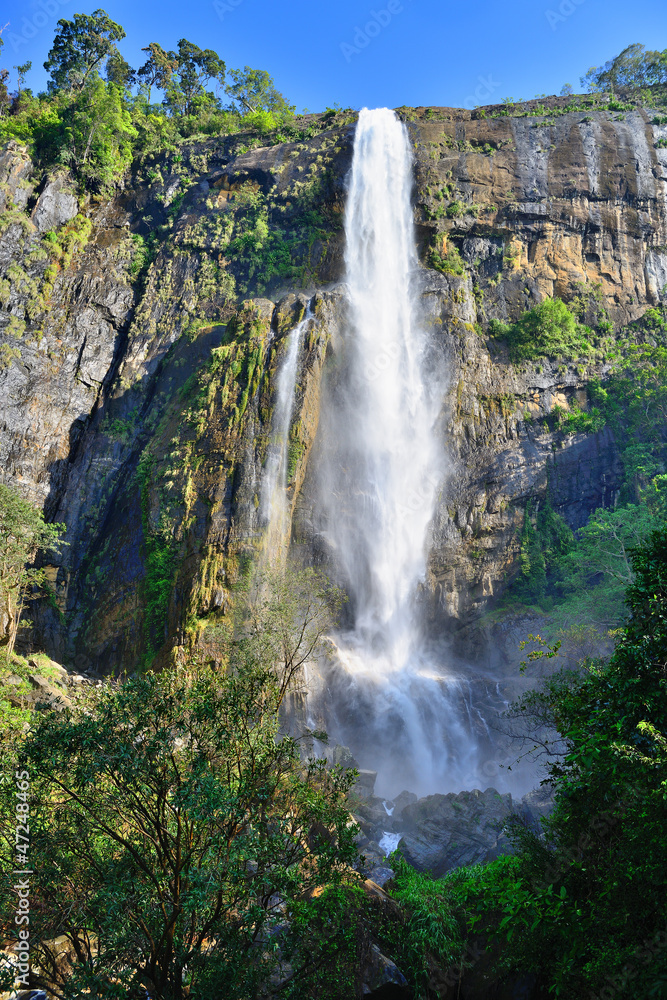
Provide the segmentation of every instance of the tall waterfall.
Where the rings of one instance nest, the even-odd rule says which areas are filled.
[[[334,738],[351,746],[362,765],[392,774],[382,789],[388,794],[398,791],[397,783],[428,791],[442,790],[445,783],[465,780],[476,752],[465,705],[466,692],[429,653],[419,620],[418,591],[426,573],[428,532],[439,490],[447,471],[444,444],[437,428],[446,388],[444,364],[433,335],[424,327],[419,306],[419,274],[411,206],[412,152],[406,129],[390,109],[362,110],[357,126],[345,224],[349,316],[342,351],[322,409],[322,455],[319,492],[323,532],[340,581],[350,596],[351,629],[335,638],[337,650],[325,672],[325,722]]]

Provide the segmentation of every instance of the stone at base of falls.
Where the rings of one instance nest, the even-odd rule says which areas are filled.
[[[392,868],[385,866],[378,866],[373,868],[369,871],[368,878],[383,889],[387,883],[394,878],[395,872]]]
[[[535,824],[550,811],[553,803],[550,790],[536,789],[513,805],[511,794],[500,794],[493,788],[487,788],[484,792],[477,790],[427,796],[404,808],[402,815],[403,836],[400,843],[400,849],[408,862],[417,870],[438,877],[455,868],[490,861],[502,854],[512,852],[511,845],[502,830],[505,822],[511,814],[518,813]]]
[[[377,771],[365,770],[359,770],[358,777],[355,783],[352,787],[352,793],[362,800],[366,801],[372,799],[377,775]]]
[[[362,972],[362,996],[382,1000],[408,1000],[412,995],[407,982],[400,969],[373,944],[368,951]]]

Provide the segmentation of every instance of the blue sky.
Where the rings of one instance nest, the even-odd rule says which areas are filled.
[[[508,97],[528,99],[542,93],[558,93],[566,81],[578,89],[578,78],[592,65],[601,64],[631,42],[641,42],[651,48],[667,49],[667,5],[664,0],[561,0],[456,0],[337,0],[315,3],[268,0],[190,0],[186,3],[169,0],[97,0],[124,27],[128,37],[119,45],[125,57],[135,68],[145,60],[140,48],[153,40],[170,49],[182,37],[217,51],[231,68],[246,65],[270,71],[283,94],[300,109],[321,110],[336,103],[344,107],[418,105],[474,106]],[[76,0],[3,0],[1,19],[7,26],[1,64],[9,67],[30,59],[34,67],[26,82],[36,91],[45,88],[46,75],[42,68],[59,17],[71,18],[75,12],[91,13],[97,5]]]

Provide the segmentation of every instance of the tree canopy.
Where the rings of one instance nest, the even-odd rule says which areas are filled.
[[[75,14],[73,20],[60,19],[52,47],[44,66],[50,73],[49,89],[53,91],[60,90],[81,90],[93,74],[100,70],[104,61],[115,52],[115,42],[125,38],[125,30],[110,18],[104,10],[98,9],[91,15]]]
[[[626,89],[637,89],[656,84],[667,82],[667,51],[646,50],[643,44],[635,43],[628,46],[619,54],[600,67],[591,67],[581,79],[581,85],[588,90],[595,91]]]

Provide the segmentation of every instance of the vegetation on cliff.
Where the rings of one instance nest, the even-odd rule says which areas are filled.
[[[224,60],[212,49],[203,49],[184,38],[179,40],[176,50],[165,50],[155,41],[145,46],[146,62],[135,71],[123,58],[116,44],[126,37],[124,29],[99,8],[90,15],[79,14],[59,20],[53,44],[44,65],[50,76],[47,93],[35,94],[23,86],[11,95],[7,90],[8,70],[0,70],[0,142],[12,138],[26,144],[42,170],[61,165],[70,167],[84,190],[106,193],[114,188],[135,158],[177,149],[181,140],[194,136],[245,134],[245,149],[256,145],[300,139],[313,134],[313,125],[295,120],[295,107],[284,98],[267,72],[246,66],[228,71]],[[154,101],[156,89],[161,99]]]
[[[0,648],[4,646],[7,663],[12,656],[23,613],[28,602],[38,596],[46,581],[46,570],[33,565],[39,549],[57,551],[61,543],[60,538],[65,526],[46,522],[42,511],[11,487],[0,483],[0,620],[2,624],[2,636]]]

